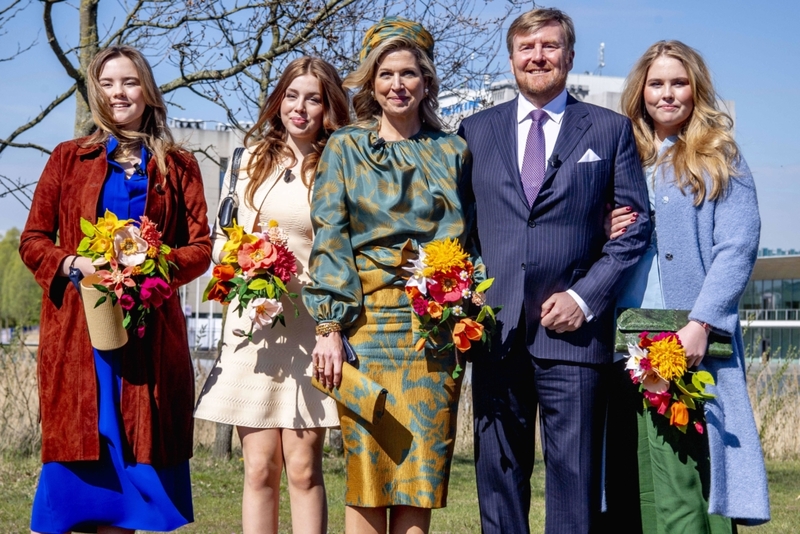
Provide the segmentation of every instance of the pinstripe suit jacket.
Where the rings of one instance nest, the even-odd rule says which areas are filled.
[[[518,171],[516,99],[473,115],[462,122],[459,133],[467,142],[473,161],[463,172],[462,189],[467,216],[477,227],[477,239],[489,276],[497,279],[487,295],[490,304],[505,306],[498,317],[500,328],[492,344],[492,356],[503,357],[510,348],[523,306],[527,321],[527,342],[529,350],[535,357],[587,363],[611,362],[614,300],[625,276],[648,245],[651,228],[647,206],[647,191],[629,120],[615,112],[580,102],[569,96],[561,127],[546,174],[544,184],[532,208],[528,207]],[[542,303],[553,294],[572,288],[595,314],[595,319],[573,332],[558,334],[541,326],[539,321]],[[609,241],[606,237],[603,223],[606,203],[631,206],[641,215],[622,237]],[[578,163],[589,148],[600,157],[600,161]]]

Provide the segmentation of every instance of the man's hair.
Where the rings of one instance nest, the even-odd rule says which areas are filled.
[[[569,52],[574,49],[575,39],[575,33],[573,21],[567,14],[560,10],[555,8],[543,8],[532,10],[524,13],[514,20],[509,28],[507,35],[507,46],[509,55],[512,55],[513,49],[513,40],[515,36],[533,33],[549,23],[554,22],[558,23],[562,28],[566,43],[566,51]]]

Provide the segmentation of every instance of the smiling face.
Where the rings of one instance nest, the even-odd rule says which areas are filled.
[[[515,77],[521,93],[539,109],[552,100],[566,88],[567,76],[573,65],[574,51],[567,50],[565,37],[561,24],[552,21],[533,32],[526,34],[518,34],[513,37],[512,51],[510,59],[511,70]]]
[[[410,50],[397,50],[387,54],[377,67],[374,82],[374,97],[382,109],[384,115],[411,120],[419,120],[419,107],[425,96],[425,81],[416,57]]]
[[[660,140],[672,135],[679,133],[681,128],[690,117],[694,106],[693,94],[688,74],[682,62],[674,58],[666,56],[659,56],[651,65],[647,73],[643,94],[646,111],[652,119],[656,134]]]
[[[310,74],[305,74],[294,79],[289,85],[281,102],[280,117],[282,123],[288,134],[295,142],[302,142],[306,143],[314,141],[323,125],[325,111],[321,83],[316,77]]]
[[[106,61],[99,76],[99,83],[110,107],[115,125],[124,129],[138,131],[141,124],[141,119],[147,107],[145,101],[139,75],[133,62],[125,56],[118,56]]]

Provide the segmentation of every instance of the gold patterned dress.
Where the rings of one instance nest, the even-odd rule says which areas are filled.
[[[418,247],[436,239],[456,238],[465,243],[465,227],[457,184],[467,155],[466,143],[458,136],[424,130],[409,139],[373,148],[376,137],[375,131],[352,126],[338,130],[331,136],[320,160],[311,211],[315,237],[310,259],[311,284],[304,288],[304,302],[316,321],[339,321],[359,357],[359,369],[388,389],[386,412],[376,425],[338,405],[344,441],[347,480],[346,505],[365,507],[404,505],[426,508],[444,508],[455,435],[460,381],[452,378],[456,355],[439,356],[432,351],[415,352],[415,326],[404,288],[409,273],[401,269],[417,256]]]

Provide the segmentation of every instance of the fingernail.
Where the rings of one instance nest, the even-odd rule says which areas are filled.
[[[632,208],[629,206],[627,206],[626,209],[626,211],[630,212]]]
[[[627,230],[627,228],[624,228],[620,231],[623,233],[625,233]]]

